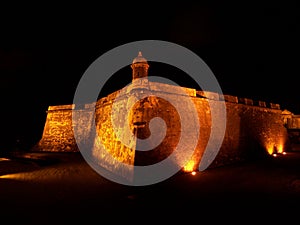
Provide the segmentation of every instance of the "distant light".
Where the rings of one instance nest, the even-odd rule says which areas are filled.
[[[15,179],[16,177],[16,175],[12,174],[8,174],[4,175],[2,175],[1,174],[0,179]]]
[[[9,161],[11,159],[5,158],[0,158],[0,161]]]
[[[271,155],[273,155],[273,157],[277,157],[277,154],[275,153]]]
[[[191,173],[193,176],[196,175],[196,171],[192,171]]]
[[[283,156],[284,155],[288,154],[286,152],[282,152]]]
[[[26,180],[30,180],[36,177],[33,177],[33,172],[20,172],[22,173],[17,173],[5,174],[0,176],[0,179],[5,179],[20,180],[24,181]]]

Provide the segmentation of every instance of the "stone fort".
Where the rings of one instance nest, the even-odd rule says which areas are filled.
[[[183,145],[186,149],[192,148],[193,152],[188,161],[180,162],[183,160],[179,154],[175,158],[175,163],[179,163],[184,171],[192,171],[198,169],[209,140],[212,130],[212,122],[211,105],[225,104],[226,118],[221,118],[226,120],[226,129],[218,152],[209,166],[214,167],[249,159],[254,157],[265,156],[286,151],[289,142],[284,113],[279,104],[257,101],[252,99],[183,87],[159,82],[153,82],[148,79],[148,72],[149,64],[139,51],[138,57],[134,58],[131,65],[132,71],[132,83],[125,91],[119,90],[99,99],[95,102],[77,106],[75,104],[50,106],[46,112],[46,119],[42,136],[40,140],[33,149],[34,151],[57,152],[79,152],[79,146],[87,146],[94,156],[106,160],[109,155],[121,162],[131,165],[149,165],[160,161],[166,158],[172,153],[181,140],[182,126],[177,108],[183,109],[183,113],[188,115],[191,106],[196,109],[196,116],[194,115],[187,122],[192,126],[196,122],[200,124],[200,131],[196,134],[197,142],[193,144],[185,139]],[[151,134],[149,126],[152,119],[157,117],[163,119],[166,133],[160,135],[164,137],[158,144],[149,143],[154,141],[148,138]],[[139,151],[137,138],[141,140],[145,139],[150,150],[146,151]],[[106,149],[104,153],[99,151],[99,143]],[[192,129],[185,131],[188,135],[195,135]],[[161,129],[153,128],[152,132],[161,133]],[[185,104],[187,100],[193,103],[192,106]],[[123,139],[130,140],[125,144]],[[134,138],[126,139],[126,135]],[[130,102],[134,102],[129,108]],[[91,121],[95,122],[93,127]],[[113,120],[118,120],[115,124]],[[76,139],[74,134],[76,130]]]

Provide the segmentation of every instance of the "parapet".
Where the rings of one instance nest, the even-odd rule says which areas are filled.
[[[266,107],[266,102],[264,101],[258,101],[258,106],[262,107]]]
[[[226,95],[208,91],[202,91],[191,88],[182,87],[165,84],[161,83],[151,82],[150,87],[151,91],[161,91],[172,94],[178,94],[193,97],[205,98],[210,100],[219,101],[223,101],[231,103],[242,104],[250,106],[265,107],[265,108],[276,109],[280,110],[280,104],[274,103],[267,103],[261,100],[257,101],[249,98],[239,97],[231,95]],[[104,104],[110,104],[120,93],[120,91],[115,91],[107,96],[102,98],[97,101],[97,106],[100,106]],[[64,110],[71,110],[75,109],[75,104],[71,104],[67,105],[63,105],[49,106],[47,111]],[[96,103],[92,103],[88,104],[84,104],[80,106],[76,105],[76,109],[91,109],[95,108]]]
[[[196,96],[201,98],[205,98],[210,100],[230,102],[231,103],[242,104],[250,106],[267,107],[265,108],[276,109],[280,109],[280,104],[274,103],[268,103],[268,104],[264,101],[259,100],[259,101],[254,100],[250,98],[240,97],[229,95],[219,94],[214,92],[204,91],[196,91]]]
[[[164,90],[162,91],[168,93],[172,94],[187,95],[187,96],[196,97],[196,89],[184,87],[167,84],[163,83],[153,82],[149,82],[150,84],[151,91],[159,91]]]
[[[253,102],[253,100],[249,98],[239,98],[238,100],[240,101],[238,102],[246,105],[254,105]]]
[[[238,103],[239,101],[238,102],[238,97],[237,96],[227,95],[220,95],[220,100],[233,103]]]
[[[275,109],[280,109],[280,105],[275,103],[270,103],[270,108]]]
[[[50,106],[48,107],[48,111],[61,110],[66,110],[75,109],[75,104],[70,104],[68,105],[62,105]]]
[[[196,91],[197,96],[199,97],[206,98],[212,100],[220,100],[219,94],[215,92],[205,91]]]

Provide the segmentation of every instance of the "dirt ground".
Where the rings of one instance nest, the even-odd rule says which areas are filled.
[[[217,222],[234,224],[255,223],[272,223],[281,221],[285,224],[299,223],[300,207],[300,152],[288,152],[288,154],[272,158],[241,163],[220,167],[199,172],[194,175],[189,173],[177,174],[166,180],[156,184],[145,186],[126,186],[106,179],[93,170],[86,162],[79,153],[27,153],[15,158],[0,158],[0,185],[1,217],[5,224],[88,224],[160,224],[164,223],[171,224],[194,224],[213,223]]]

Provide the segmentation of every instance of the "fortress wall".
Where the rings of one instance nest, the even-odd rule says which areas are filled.
[[[221,102],[217,100],[225,100],[226,108],[226,127],[224,139],[217,155],[209,167],[214,167],[258,157],[263,157],[276,151],[281,152],[286,150],[288,141],[288,136],[282,116],[279,104],[268,104],[269,109],[264,101],[254,101],[248,98],[239,98],[235,96],[225,95],[219,95],[215,93],[197,91],[197,97],[192,97],[197,109],[200,126],[199,142],[191,159],[183,169],[187,171],[197,170],[210,137],[211,131],[211,117],[210,106],[216,108]],[[174,96],[180,107],[185,107],[184,96]],[[176,146],[170,139],[168,146]],[[216,137],[211,137],[214,144],[214,138],[218,139],[218,132],[216,132]],[[216,111],[217,119],[222,119]],[[187,148],[193,147],[186,143]],[[181,136],[178,133],[173,135]],[[207,164],[210,162],[204,162],[204,165]],[[218,121],[214,126],[218,126]],[[162,150],[165,147],[161,146]]]
[[[251,99],[243,98],[238,98],[234,96],[224,95],[220,95],[219,100],[225,100],[226,106],[226,129],[224,139],[217,155],[214,160],[210,165],[211,168],[214,167],[258,157],[261,157],[273,153],[274,151],[281,152],[287,150],[288,138],[288,134],[284,124],[279,104],[274,104],[270,103],[268,109],[266,103],[262,101],[255,102]],[[208,116],[209,107],[208,102],[211,103],[218,104],[217,97],[213,96],[210,100],[207,94],[206,99],[196,98],[195,101],[202,127],[202,130],[208,134],[211,120]],[[199,145],[194,154],[193,158],[189,164],[185,169],[188,170],[198,169],[204,149],[203,148],[207,143],[209,137],[206,136],[199,139]],[[206,118],[204,122],[202,118]],[[201,142],[206,143],[201,145]]]
[[[276,148],[279,152],[285,150],[288,137],[282,116],[279,104],[269,103],[227,95],[220,95],[216,93],[197,91],[189,89],[182,89],[186,94],[178,93],[173,89],[172,93],[160,91],[165,90],[171,85],[152,84],[152,90],[141,91],[141,89],[134,90],[115,100],[119,92],[115,92],[97,102],[95,111],[95,104],[86,104],[83,108],[75,109],[74,105],[56,106],[49,106],[43,135],[38,145],[40,151],[78,151],[77,144],[81,146],[89,146],[93,154],[106,169],[117,171],[122,174],[128,173],[120,166],[119,162],[131,165],[149,165],[166,159],[174,150],[180,141],[184,142],[182,146],[186,149],[195,148],[189,139],[180,140],[182,125],[176,108],[181,108],[184,114],[188,115],[192,109],[190,104],[187,104],[187,100],[192,101],[197,114],[189,117],[188,124],[189,129],[185,132],[192,138],[197,138],[196,148],[190,160],[185,166],[184,170],[189,171],[198,169],[211,134],[211,117],[210,106],[214,107],[224,101],[226,106],[226,129],[224,138],[220,150],[209,167],[215,167],[272,153]],[[134,135],[142,139],[150,136],[149,123],[154,117],[161,117],[166,123],[166,136],[159,145],[154,145],[153,140],[146,142],[136,142]],[[135,102],[137,98],[142,99],[142,95],[148,96],[151,92],[153,95],[137,102],[130,111],[130,102]],[[200,123],[200,133],[194,133],[193,126],[196,119]],[[182,155],[178,154],[173,159],[180,164],[185,160]],[[147,146],[154,146],[151,151],[139,151],[139,148]],[[95,118],[96,132],[90,126],[92,118]],[[159,136],[163,133],[161,128],[154,128],[154,132]],[[76,144],[72,127],[76,127],[77,143]],[[76,117],[76,124],[72,124],[72,110]],[[124,125],[127,121],[129,123],[128,130],[124,131]],[[113,129],[112,119],[116,125]],[[168,103],[165,99],[169,100],[172,104]],[[114,102],[115,108],[111,108]],[[124,144],[124,140],[130,141]],[[123,119],[128,116],[127,120]]]
[[[92,120],[94,119],[95,111],[95,103],[90,103],[92,104],[85,104],[79,107],[79,106],[72,110],[72,115],[71,119],[74,138],[73,149],[75,151],[79,151],[78,147],[83,148],[90,148],[92,145],[92,139],[93,141],[95,134],[94,136],[95,129],[92,125]],[[76,138],[76,143],[75,141]]]
[[[59,106],[49,106],[47,111],[47,115],[45,124],[41,140],[34,146],[33,150],[40,151],[57,151],[68,152],[77,151],[74,137],[72,127],[72,110],[76,106],[72,105],[61,105]]]
[[[166,93],[160,92],[160,96],[164,99],[169,99],[176,107],[183,108],[187,113],[192,110],[187,107],[186,98],[191,98],[196,108],[200,126],[199,140],[194,153],[190,162],[186,165],[185,170],[193,170],[198,168],[203,154],[206,148],[211,132],[211,117],[210,106],[215,108],[220,103],[219,99],[226,101],[226,127],[225,136],[218,154],[212,163],[210,167],[214,167],[255,157],[259,155],[264,155],[268,152],[271,153],[275,145],[280,149],[283,149],[287,138],[281,115],[281,110],[274,109],[258,106],[259,103],[252,100],[228,95],[222,96],[215,93],[205,92],[197,92],[198,97],[193,97],[172,93]],[[163,118],[167,125],[167,134],[163,142],[152,151],[146,152],[140,152],[136,151],[135,160],[135,165],[149,165],[162,160],[169,156],[178,145],[181,133],[180,119],[176,113],[176,109],[173,109],[168,103],[153,97],[149,99],[139,102],[134,109],[136,118],[142,118],[146,125],[144,129],[139,130],[140,137],[149,132],[148,126],[151,119],[156,116]],[[184,144],[187,149],[195,147],[186,139]],[[212,137],[212,144],[220,138],[216,132],[217,137]],[[194,122],[193,118],[189,119],[190,127]],[[181,158],[179,155],[175,157],[181,164]],[[158,90],[164,89],[164,85],[160,84]],[[153,96],[157,96],[156,91],[152,91]],[[219,117],[217,111],[217,119],[224,119]],[[214,126],[218,127],[217,120]],[[193,135],[193,130],[189,133]]]
[[[96,131],[94,137],[90,137],[93,143],[92,145],[91,152],[92,156],[97,160],[98,165],[107,169],[107,170],[116,172],[123,177],[127,177],[128,173],[132,173],[134,171],[128,171],[128,168],[124,167],[121,163],[132,165],[134,164],[135,148],[135,139],[133,133],[124,132],[124,126],[127,121],[121,119],[125,118],[128,113],[128,111],[126,107],[128,98],[119,98],[115,101],[116,96],[117,92],[107,97],[99,100],[96,105],[95,118]],[[115,107],[117,107],[113,109],[113,102]]]
[[[287,147],[288,139],[287,131],[284,125],[281,114],[281,110],[262,107],[250,106],[239,104],[235,104],[228,102],[226,103],[227,111],[227,122],[226,131],[223,143],[219,153],[211,165],[213,167],[247,159],[255,158],[264,156],[268,154],[272,154],[275,148],[280,152],[285,151]]]
[[[148,151],[136,151],[135,165],[150,165],[161,161],[167,158],[173,152],[173,156],[172,163],[177,164],[182,162],[183,158],[182,154],[173,151],[178,145],[180,141],[182,141],[181,145],[185,148],[189,148],[189,139],[184,139],[180,140],[182,126],[181,122],[180,113],[175,109],[180,106],[183,110],[183,114],[187,114],[191,109],[189,104],[185,104],[183,108],[180,104],[184,103],[186,99],[189,100],[189,96],[171,94],[160,92],[158,97],[154,97],[157,96],[154,92],[150,92],[154,95],[146,98],[142,101],[137,102],[134,106],[131,117],[131,123],[135,124],[140,121],[144,126],[137,127],[137,137],[141,139],[149,138],[151,134],[149,126],[151,120],[158,117],[164,121],[165,125],[165,133],[163,132],[162,125],[152,128],[153,133],[152,135],[156,136],[156,140],[163,137],[162,141],[156,144],[155,144],[153,140],[149,139],[143,143],[137,142],[137,149],[152,149]],[[191,124],[195,120],[197,120],[197,114],[195,117],[190,119]],[[188,130],[185,132],[189,132],[192,139],[193,132]]]

